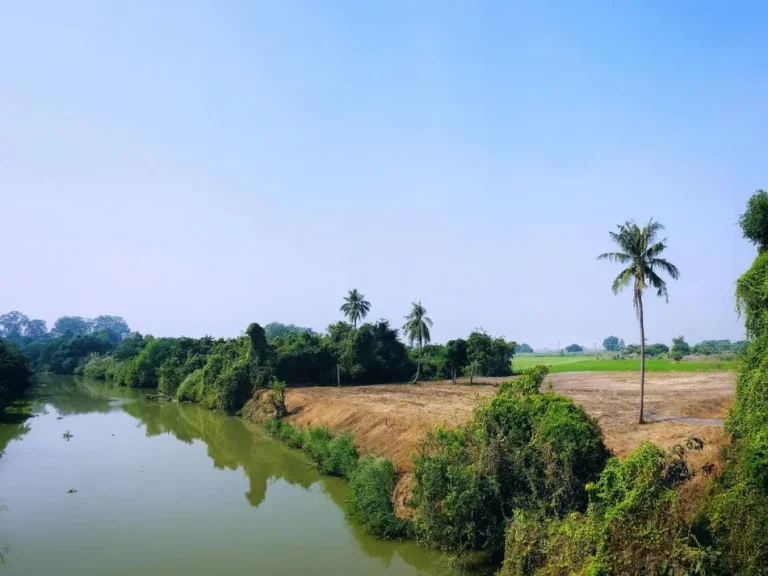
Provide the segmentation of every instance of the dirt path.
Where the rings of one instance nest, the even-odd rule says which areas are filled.
[[[654,422],[640,426],[636,423],[639,382],[637,373],[582,373],[552,374],[544,382],[544,389],[571,397],[597,419],[604,431],[606,444],[619,456],[623,456],[644,440],[650,440],[663,447],[668,447],[692,435],[704,439],[706,449],[693,460],[714,461],[724,438],[721,427],[694,421],[688,422],[672,419],[681,417],[722,420],[732,399],[735,385],[735,374],[726,372],[706,373],[653,373],[648,375],[646,386],[646,413]],[[324,424],[334,433],[351,432],[363,452],[383,454],[391,458],[398,469],[406,472],[412,469],[411,455],[424,434],[438,424],[454,427],[467,420],[479,400],[496,392],[495,385],[455,386],[448,382],[433,382],[416,385],[395,384],[357,387],[319,387],[290,389],[287,398],[290,422],[301,426]]]

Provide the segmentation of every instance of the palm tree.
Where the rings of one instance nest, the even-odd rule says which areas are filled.
[[[352,289],[344,299],[344,304],[340,307],[340,311],[342,311],[355,328],[359,320],[364,319],[370,310],[371,305],[357,289]]]
[[[639,322],[640,330],[641,365],[639,423],[644,423],[643,414],[645,370],[645,340],[642,293],[649,286],[657,291],[657,296],[663,297],[668,301],[667,284],[658,274],[656,270],[665,272],[673,279],[680,277],[677,267],[659,256],[667,247],[666,239],[656,242],[657,234],[664,229],[663,225],[651,219],[641,229],[633,219],[617,226],[619,232],[609,232],[611,238],[622,251],[602,254],[597,258],[628,265],[615,279],[612,286],[613,292],[617,294],[633,283],[633,302]]]
[[[417,383],[420,375],[421,358],[422,348],[425,343],[429,343],[431,339],[429,329],[433,324],[432,320],[426,316],[427,312],[419,300],[419,302],[413,302],[411,312],[405,317],[406,321],[403,330],[408,339],[411,346],[416,342],[418,343],[418,355],[417,372],[413,383]]]

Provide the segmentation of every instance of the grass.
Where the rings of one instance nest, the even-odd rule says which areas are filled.
[[[640,371],[640,359],[617,360],[610,358],[597,359],[589,354],[583,356],[529,356],[517,357],[513,359],[513,366],[515,373],[519,373],[526,368],[539,364],[550,366],[550,373],[593,371],[603,372],[620,371]],[[646,370],[650,372],[690,372],[727,371],[735,369],[737,360],[687,361],[676,362],[666,359],[646,359]]]

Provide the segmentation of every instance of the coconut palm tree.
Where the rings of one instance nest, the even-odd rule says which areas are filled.
[[[433,324],[432,320],[426,315],[427,311],[420,302],[413,302],[411,312],[405,317],[406,322],[403,328],[404,333],[408,339],[411,346],[416,342],[418,343],[418,353],[417,372],[413,383],[418,382],[420,374],[422,348],[425,343],[429,343],[431,339],[429,329]]]
[[[352,289],[344,299],[344,304],[340,307],[340,311],[343,312],[355,328],[359,320],[364,319],[370,310],[371,305],[357,289]]]
[[[658,233],[665,229],[663,225],[651,219],[642,228],[631,220],[617,226],[619,232],[609,232],[611,238],[619,247],[621,251],[601,254],[598,258],[627,265],[614,280],[612,287],[613,292],[617,294],[632,283],[633,289],[633,301],[640,327],[640,342],[641,358],[639,423],[644,423],[643,414],[645,369],[645,338],[642,294],[647,287],[655,289],[658,297],[663,297],[668,301],[667,284],[658,274],[658,270],[665,272],[673,279],[680,277],[677,267],[659,256],[667,248],[666,239],[656,242]]]

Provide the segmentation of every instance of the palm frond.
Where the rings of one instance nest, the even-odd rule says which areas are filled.
[[[612,288],[613,292],[616,294],[620,293],[625,287],[629,285],[633,277],[634,269],[630,267],[623,270],[616,278],[613,283]]]
[[[650,259],[649,264],[651,269],[658,267],[665,271],[671,278],[677,280],[680,275],[678,268],[674,265],[669,262],[665,259],[655,258],[651,260]]]
[[[617,252],[610,253],[606,253],[600,254],[596,259],[600,260],[606,259],[612,262],[625,263],[629,262],[632,258],[629,254]]]
[[[666,243],[666,237],[665,239],[653,245],[645,251],[645,259],[652,259],[656,257],[667,248]]]
[[[650,268],[647,272],[648,280],[650,285],[657,290],[657,296],[665,298],[668,303],[668,295],[666,282],[660,277]]]

